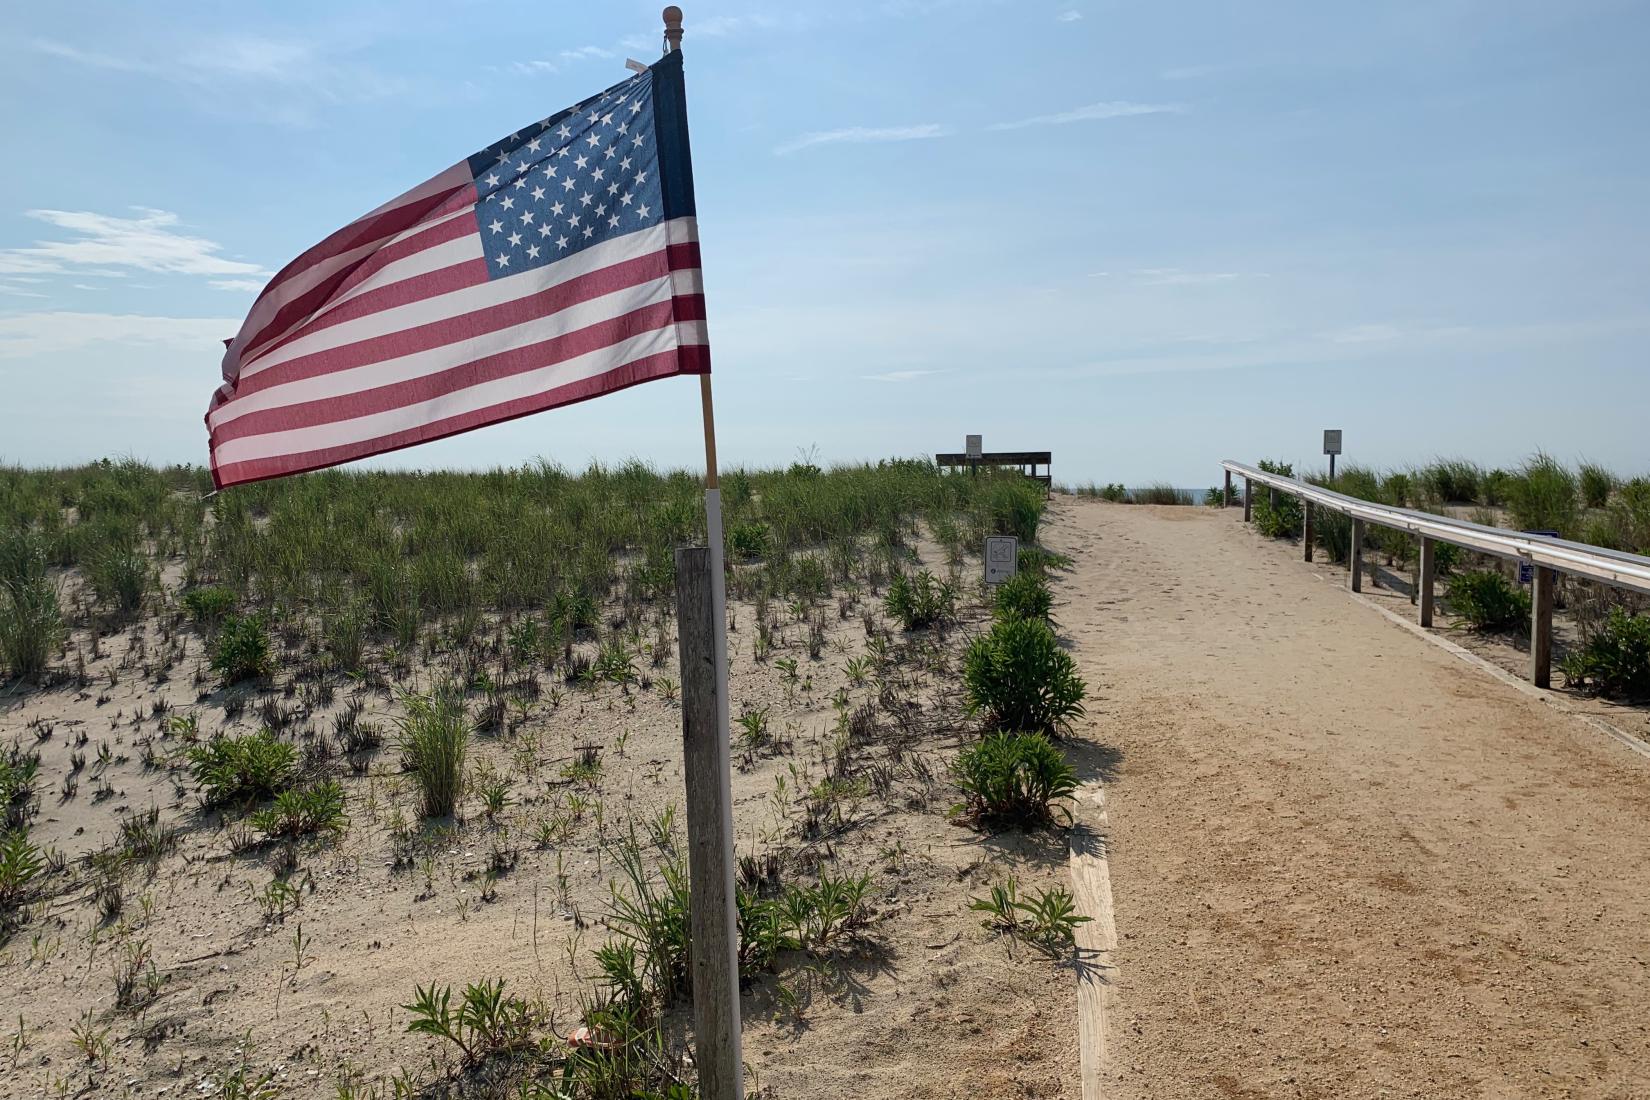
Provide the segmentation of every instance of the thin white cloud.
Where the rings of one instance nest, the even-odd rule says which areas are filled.
[[[509,71],[522,75],[534,75],[559,72],[563,66],[594,59],[606,60],[617,57],[616,52],[594,45],[586,45],[574,48],[560,50],[552,57],[513,62],[507,67]]]
[[[211,280],[209,284],[212,288],[227,291],[257,293],[262,290],[266,284],[262,281],[250,279],[225,279],[221,280]]]
[[[864,127],[850,127],[808,133],[776,147],[774,151],[777,155],[787,155],[809,147],[827,144],[899,142],[944,137],[952,132],[951,128],[938,124],[924,124],[915,126],[872,128]]]
[[[1400,338],[1403,334],[1402,330],[1390,324],[1378,323],[1357,325],[1325,334],[1324,338],[1333,343],[1342,344],[1357,344],[1383,342]]]
[[[865,380],[892,383],[900,383],[912,381],[920,378],[939,374],[944,372],[938,370],[916,369],[908,369],[861,376]]]
[[[1066,23],[1079,21],[1083,19],[1083,15],[1080,11],[1074,10],[1066,10],[1055,16],[1058,22]]]
[[[21,286],[0,283],[0,294],[38,299],[42,299],[48,296]]]
[[[1268,278],[1268,272],[1208,272],[1188,271],[1178,268],[1135,269],[1131,273],[1137,282],[1146,285],[1204,285],[1228,282],[1250,278]]]
[[[213,359],[222,349],[222,338],[233,335],[241,321],[227,318],[185,318],[64,311],[53,311],[0,316],[0,359],[60,354],[99,345],[149,345],[199,353]]]
[[[346,57],[360,44],[239,33],[194,37],[186,41],[151,42],[122,48],[119,52],[81,47],[49,39],[35,39],[29,44],[35,52],[87,68],[138,75],[193,88],[210,90],[214,95],[195,99],[208,110],[233,111],[237,116],[254,115],[292,127],[312,125],[319,110],[342,103],[404,98],[418,90],[408,79],[384,74]]]
[[[1036,126],[1059,125],[1083,121],[1157,114],[1183,113],[1185,109],[1179,105],[1140,103],[1125,101],[1107,101],[1088,105],[1068,111],[1031,117],[1014,121],[991,124],[987,129],[994,131],[1010,130]]]
[[[237,276],[266,274],[259,265],[223,257],[218,243],[176,231],[178,216],[169,212],[137,207],[138,216],[128,218],[85,211],[29,210],[26,215],[74,235],[68,240],[42,240],[29,247],[0,249],[0,275],[35,275],[68,273],[120,277],[126,268],[166,274]]]

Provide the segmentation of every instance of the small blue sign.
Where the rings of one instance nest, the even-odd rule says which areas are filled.
[[[1527,585],[1533,583],[1534,571],[1534,566],[1532,562],[1521,559],[1518,564],[1518,583]],[[1522,533],[1530,535],[1555,538],[1559,537],[1559,532],[1555,530],[1536,529],[1538,530],[1526,530]]]

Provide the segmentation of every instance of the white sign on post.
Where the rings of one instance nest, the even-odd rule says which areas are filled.
[[[979,434],[968,434],[965,438],[965,444],[966,458],[977,460],[983,456],[983,437]]]
[[[1013,536],[988,536],[985,541],[985,581],[987,585],[1001,584],[1014,576],[1017,570],[1017,538]]]
[[[1342,453],[1342,430],[1338,429],[1324,430],[1323,454],[1328,455],[1338,455]]]

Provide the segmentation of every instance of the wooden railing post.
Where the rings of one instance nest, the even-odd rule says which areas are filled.
[[[1312,562],[1314,554],[1314,507],[1311,501],[1303,500],[1303,532],[1302,536],[1303,548],[1303,561]]]
[[[1419,612],[1419,624],[1423,627],[1431,627],[1433,622],[1434,608],[1435,543],[1433,539],[1423,536],[1420,541],[1417,589]]]
[[[1531,681],[1539,688],[1551,688],[1551,649],[1555,570],[1538,565],[1534,570],[1532,585],[1532,614],[1530,647],[1531,663]]]
[[[1222,504],[1223,508],[1228,508],[1232,505],[1233,482],[1231,470],[1224,470],[1224,480],[1223,499]]]
[[[1246,524],[1251,521],[1252,511],[1252,484],[1249,478],[1244,477],[1244,511],[1243,519]]]
[[[1362,588],[1362,555],[1365,527],[1365,520],[1352,518],[1349,553],[1350,575],[1350,591],[1360,592]]]

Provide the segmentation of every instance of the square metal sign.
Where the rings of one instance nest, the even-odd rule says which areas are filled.
[[[1342,430],[1338,429],[1324,430],[1323,443],[1323,454],[1328,455],[1338,455],[1342,453]]]
[[[970,459],[980,459],[983,454],[983,438],[981,434],[967,434],[965,438],[965,445],[966,456]]]
[[[1017,536],[988,536],[985,541],[984,565],[985,569],[985,582],[989,585],[1001,584],[1014,576],[1017,570]]]

